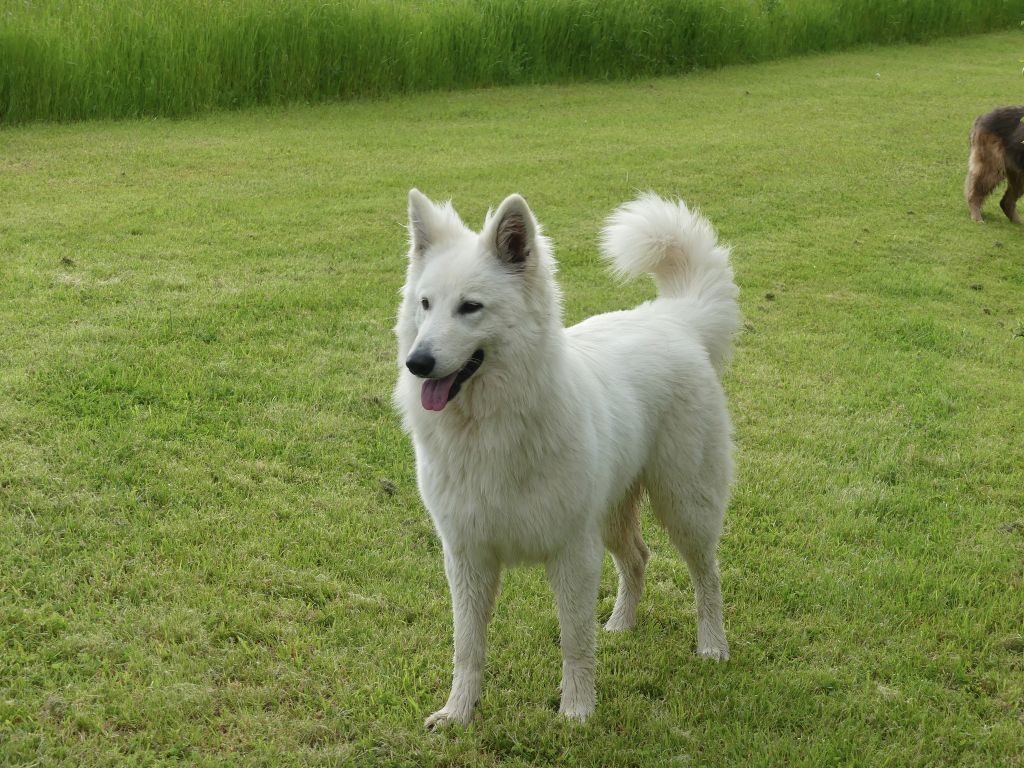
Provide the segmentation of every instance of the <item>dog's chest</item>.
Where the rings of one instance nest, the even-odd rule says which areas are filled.
[[[517,435],[515,440],[499,439],[493,435],[486,439],[455,440],[441,439],[417,440],[416,448],[419,485],[425,503],[442,537],[452,545],[487,548],[508,563],[542,560],[561,547],[574,530],[579,532],[594,504],[592,489],[579,480],[584,476],[574,464],[580,459],[572,449],[538,442],[535,436]]]

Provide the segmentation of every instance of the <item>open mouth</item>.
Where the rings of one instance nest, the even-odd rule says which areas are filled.
[[[444,378],[428,379],[423,382],[421,393],[421,403],[426,410],[441,411],[458,393],[462,384],[466,381],[477,371],[484,359],[484,353],[482,349],[477,349],[467,363],[459,370]]]

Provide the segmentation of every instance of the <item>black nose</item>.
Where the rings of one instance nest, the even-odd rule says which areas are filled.
[[[420,350],[414,352],[407,358],[406,365],[409,370],[417,376],[424,377],[429,375],[435,366],[435,358],[427,351]]]

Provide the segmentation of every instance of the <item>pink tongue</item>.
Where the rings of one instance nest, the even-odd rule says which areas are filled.
[[[441,411],[446,405],[449,399],[449,394],[458,373],[457,371],[449,376],[441,379],[428,379],[423,382],[421,393],[421,402],[423,407],[428,410]]]

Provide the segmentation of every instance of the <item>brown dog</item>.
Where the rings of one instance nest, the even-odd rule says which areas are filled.
[[[970,151],[968,172],[965,183],[965,193],[972,220],[982,222],[981,207],[985,199],[1005,177],[1008,183],[1007,189],[999,205],[1007,217],[1016,224],[1020,222],[1016,209],[1016,201],[1024,194],[1024,106],[998,108],[978,118],[975,122],[970,134]]]

